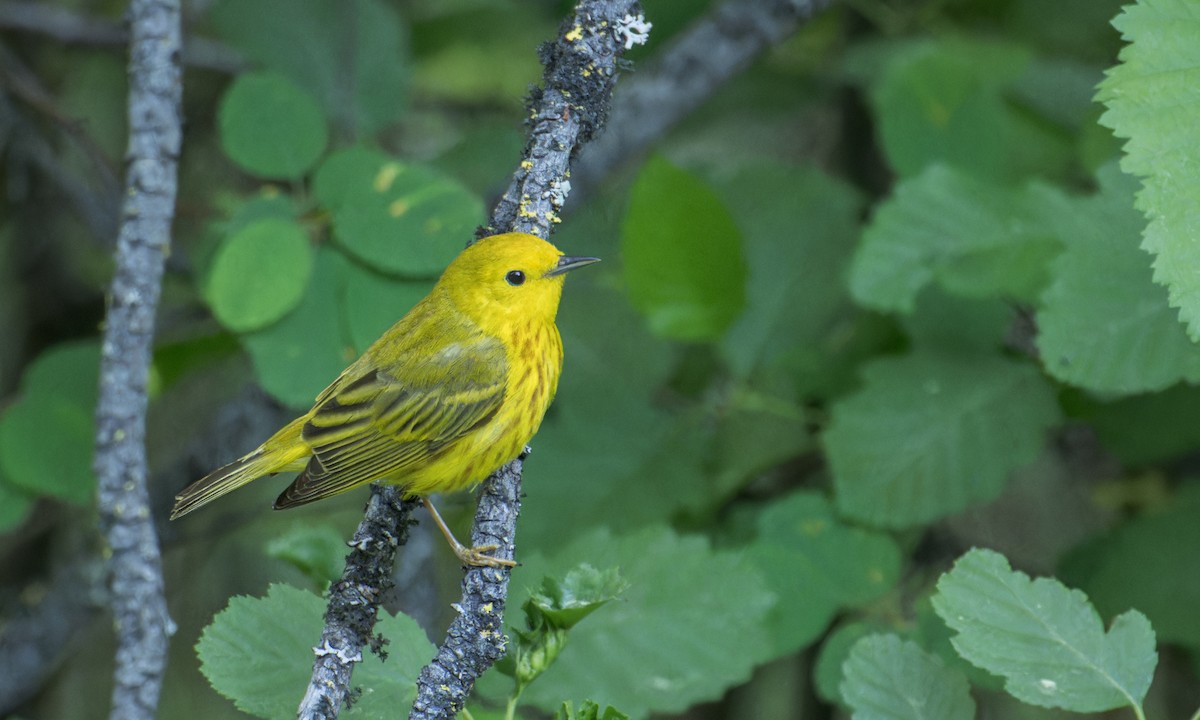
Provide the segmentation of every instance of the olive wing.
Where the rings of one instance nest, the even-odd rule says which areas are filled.
[[[508,367],[504,347],[496,338],[482,337],[447,343],[436,353],[414,351],[402,354],[384,367],[354,372],[354,367],[320,398],[301,435],[313,452],[308,467],[276,501],[275,508],[291,507],[321,499],[376,479],[398,479],[429,462],[459,438],[494,418],[504,399]]]

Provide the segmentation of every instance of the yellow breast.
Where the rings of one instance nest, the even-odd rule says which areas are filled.
[[[478,484],[499,467],[518,456],[536,433],[555,394],[563,363],[563,349],[560,335],[554,323],[524,325],[514,330],[509,342],[504,343],[508,349],[508,376],[505,397],[495,417],[454,444],[454,451],[434,460],[423,468],[397,479],[412,493],[418,495],[434,492],[453,492]]]

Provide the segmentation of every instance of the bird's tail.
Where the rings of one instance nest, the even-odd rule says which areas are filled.
[[[178,494],[170,518],[174,520],[260,477],[286,471],[303,469],[311,452],[299,436],[306,418],[301,417],[283,428],[256,450],[234,462],[220,468],[188,486]]]

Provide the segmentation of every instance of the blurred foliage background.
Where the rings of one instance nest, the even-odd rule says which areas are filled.
[[[1200,356],[1138,244],[1147,221],[1132,203],[1139,183],[1118,168],[1122,145],[1101,122],[1095,89],[1121,48],[1116,0],[847,0],[818,15],[719,90],[643,156],[621,158],[610,176],[576,189],[554,240],[567,253],[603,256],[602,266],[570,277],[559,318],[568,357],[559,394],[527,460],[510,623],[532,588],[583,563],[617,569],[629,588],[574,628],[558,662],[522,696],[530,717],[590,698],[636,717],[793,718],[843,715],[842,664],[854,640],[874,630],[894,631],[967,673],[983,716],[1040,719],[1061,713],[1016,702],[994,678],[956,658],[928,598],[939,575],[970,546],[994,547],[1025,572],[1055,575],[1087,593],[1106,621],[1132,606],[1147,614],[1165,648],[1147,704],[1152,716],[1178,717],[1199,705],[1200,547],[1193,476],[1200,454]],[[196,0],[185,4],[189,45],[181,187],[154,354],[149,450],[175,634],[162,717],[245,717],[204,678],[259,716],[286,716],[300,696],[318,632],[286,613],[321,614],[316,596],[337,572],[366,491],[281,514],[269,509],[283,483],[264,480],[179,523],[165,523],[171,497],[189,481],[255,446],[419,299],[483,219],[520,158],[525,94],[540,75],[536,47],[555,33],[568,3],[461,0]],[[8,618],[56,593],[87,594],[89,585],[60,583],[58,569],[96,555],[91,460],[97,354],[125,143],[123,47],[109,37],[67,38],[52,25],[20,32],[9,18],[38,3],[0,2],[0,183],[0,602]],[[460,570],[423,520],[403,553],[392,610],[391,651],[424,662],[451,616]],[[19,711],[26,718],[103,718],[113,653],[109,620],[91,603],[79,602],[61,621],[73,630],[47,681]],[[651,42],[629,52],[631,84],[713,7],[702,1],[643,0]],[[226,628],[264,653],[258,665],[193,650],[201,632],[235,595],[266,596],[281,607]],[[41,6],[115,29],[121,2],[66,0]],[[512,682],[495,673],[481,682],[475,717],[488,717]],[[220,686],[238,678],[283,683],[277,705],[269,690]],[[461,528],[471,521],[466,495],[445,500]]]

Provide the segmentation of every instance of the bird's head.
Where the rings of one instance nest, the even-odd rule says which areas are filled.
[[[486,327],[494,323],[509,323],[517,319],[553,321],[557,313],[565,274],[573,269],[598,262],[598,258],[565,256],[550,243],[532,235],[521,233],[508,233],[484,238],[464,250],[448,267],[439,282],[461,310]]]

